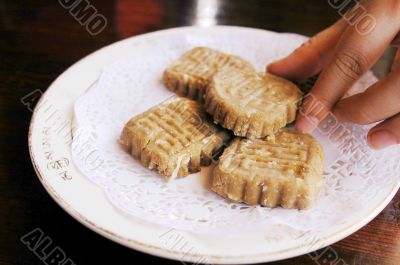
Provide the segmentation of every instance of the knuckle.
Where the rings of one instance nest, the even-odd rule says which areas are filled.
[[[360,52],[350,48],[347,48],[337,53],[333,60],[334,69],[335,69],[339,77],[339,78],[343,78],[345,82],[353,82],[357,80],[367,69],[367,60],[364,55]]]

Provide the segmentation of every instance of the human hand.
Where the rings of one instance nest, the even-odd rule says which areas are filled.
[[[330,27],[313,37],[287,57],[271,64],[266,68],[270,72],[291,79],[302,80],[321,72],[320,76],[304,102],[296,122],[296,127],[300,132],[312,132],[324,118],[331,112],[341,121],[359,124],[368,124],[381,121],[378,125],[372,128],[368,134],[368,143],[372,148],[379,149],[396,144],[400,144],[400,52],[398,51],[392,66],[392,71],[382,80],[375,83],[364,92],[341,100],[345,93],[380,57],[388,46],[399,44],[400,16],[400,0],[390,0],[380,1],[367,0],[359,2],[376,22],[373,29],[367,34],[361,34],[354,24],[343,18]]]

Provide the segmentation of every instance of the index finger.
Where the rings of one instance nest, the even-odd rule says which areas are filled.
[[[268,72],[290,79],[302,80],[319,73],[331,54],[334,46],[344,30],[347,26],[346,22],[343,18],[336,22],[336,23],[315,35],[286,57],[272,63],[267,66],[267,72]]]

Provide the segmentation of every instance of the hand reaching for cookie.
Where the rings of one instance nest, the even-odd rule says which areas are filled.
[[[371,147],[377,149],[400,143],[400,51],[398,51],[392,66],[392,71],[383,79],[374,84],[363,93],[355,95],[345,99],[341,99],[345,93],[380,57],[389,45],[396,45],[396,41],[400,27],[400,0],[377,1],[367,0],[359,2],[376,22],[372,30],[365,34],[361,34],[357,28],[343,18],[330,27],[319,33],[287,57],[268,65],[268,71],[275,74],[291,79],[305,79],[322,71],[315,85],[303,105],[296,123],[296,128],[302,132],[311,132],[331,111],[340,121],[351,122],[358,124],[368,124],[381,121],[378,125],[372,128],[368,135],[368,142]],[[312,107],[318,104],[318,108]]]

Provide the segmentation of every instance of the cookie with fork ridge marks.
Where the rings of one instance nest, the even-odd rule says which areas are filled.
[[[297,108],[301,100],[302,93],[296,85],[285,79],[266,73],[259,73],[252,71],[235,70],[233,71],[223,71],[216,74],[213,79],[205,94],[205,108],[213,117],[214,121],[223,127],[232,130],[236,136],[240,136],[252,139],[263,138],[267,136],[272,136],[280,129],[295,120]]]
[[[163,78],[163,82],[168,89],[175,92],[179,95],[187,97],[196,100],[203,101],[203,95],[205,90],[209,84],[213,75],[222,70],[243,69],[254,70],[251,64],[240,57],[223,53],[213,49],[202,47],[196,47],[183,54],[179,59],[164,71]]]
[[[156,170],[159,174],[166,178],[182,177],[194,172],[200,171],[201,166],[208,166],[214,157],[221,149],[231,137],[229,133],[212,122],[209,117],[196,101],[184,98],[177,98],[161,104],[133,118],[125,125],[120,138],[120,142],[124,148],[145,167]]]
[[[271,207],[281,206],[285,208],[291,208],[302,209],[311,207],[317,202],[322,184],[323,162],[323,149],[316,139],[309,135],[283,129],[276,135],[275,140],[265,140],[259,139],[253,140],[236,137],[225,150],[218,163],[214,169],[211,190],[223,197],[238,202],[244,202],[250,205],[261,205]]]

